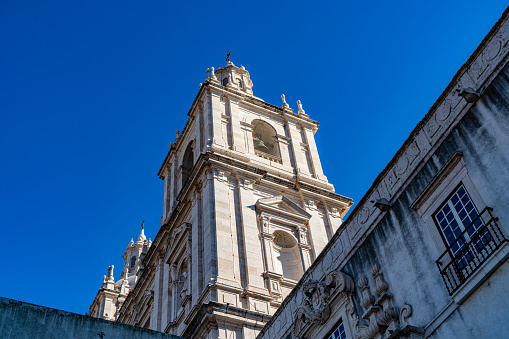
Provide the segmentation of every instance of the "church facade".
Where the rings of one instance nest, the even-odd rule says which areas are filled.
[[[129,246],[124,257],[126,264],[117,283],[109,272],[90,310],[91,316],[108,317],[121,322],[190,338],[254,338],[340,227],[344,216],[352,204],[350,199],[336,193],[323,172],[314,138],[319,125],[306,114],[299,101],[296,114],[287,104],[283,94],[281,107],[274,106],[253,95],[253,84],[247,70],[229,61],[224,68],[207,70],[207,75],[188,113],[189,118],[181,133],[177,134],[159,171],[159,176],[164,182],[164,210],[160,229],[152,244],[143,239]],[[133,247],[137,254],[127,253]],[[132,256],[134,270],[130,270]]]

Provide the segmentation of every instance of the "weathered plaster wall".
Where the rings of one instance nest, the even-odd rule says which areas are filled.
[[[134,338],[155,339],[172,338],[177,339],[181,337],[114,322],[35,305],[0,297],[0,338],[5,339],[41,338],[50,339],[54,338],[59,339],[66,338],[81,339],[99,338],[98,334],[102,332],[105,339],[121,339]]]

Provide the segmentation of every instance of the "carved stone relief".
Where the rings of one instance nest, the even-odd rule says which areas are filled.
[[[359,317],[356,313],[355,308],[351,305],[348,311],[356,332],[356,337],[364,339],[372,339],[381,337],[386,338],[400,338],[405,333],[411,333],[416,337],[421,337],[424,333],[423,329],[409,325],[407,320],[412,314],[412,307],[404,302],[400,309],[394,305],[393,297],[389,290],[389,285],[384,279],[379,265],[375,264],[371,270],[374,282],[374,289],[371,291],[368,279],[362,276],[358,281],[358,285],[361,293],[360,306],[364,309],[364,313]]]
[[[321,281],[311,279],[303,284],[297,300],[301,306],[296,309],[294,316],[294,327],[292,331],[295,338],[305,338],[305,334],[311,327],[323,324],[329,319],[331,311],[329,304],[331,297],[336,297],[339,293],[344,293],[349,297],[353,291],[355,286],[351,277],[342,272],[332,271]]]

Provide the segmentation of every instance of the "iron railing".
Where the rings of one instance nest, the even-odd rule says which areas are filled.
[[[454,293],[506,240],[498,225],[498,218],[493,216],[493,208],[487,206],[481,212],[447,249],[439,258],[436,263],[450,295]],[[479,218],[483,222],[479,228]],[[456,248],[454,253],[452,248]]]

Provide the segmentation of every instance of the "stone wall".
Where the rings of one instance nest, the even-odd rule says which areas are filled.
[[[65,338],[82,339],[100,338],[102,333],[104,339],[125,339],[129,338],[150,339],[177,339],[182,337],[176,336],[123,324],[45,307],[0,297],[0,338],[5,339],[42,338],[49,339],[56,338],[61,339]]]

